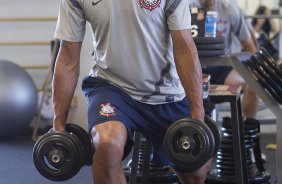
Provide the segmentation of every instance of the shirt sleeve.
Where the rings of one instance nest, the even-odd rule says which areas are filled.
[[[232,29],[231,29],[234,34],[239,40],[241,42],[250,38],[251,38],[250,29],[247,22],[244,17],[244,15],[242,11],[240,11],[240,9],[235,6],[230,5],[230,11],[232,16],[231,21],[231,23]]]
[[[75,42],[79,42],[83,40],[85,35],[86,20],[82,9],[80,5],[77,0],[61,0],[60,4],[59,13],[58,19],[55,31],[55,35],[54,37],[58,39],[63,40]]]
[[[167,0],[166,5],[165,12],[167,19],[167,23],[170,30],[176,30],[187,29],[191,29],[191,16],[189,6],[189,0]]]

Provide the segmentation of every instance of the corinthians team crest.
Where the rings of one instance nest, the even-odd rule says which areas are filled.
[[[105,116],[109,117],[110,116],[114,116],[116,114],[114,110],[116,108],[109,103],[105,103],[107,104],[103,104],[99,105],[101,106],[100,114],[101,116]]]
[[[160,6],[161,0],[139,0],[141,7],[147,9],[151,11],[156,8]]]

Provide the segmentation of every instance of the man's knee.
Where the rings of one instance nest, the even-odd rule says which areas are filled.
[[[111,157],[111,155],[115,155],[116,158],[122,158],[125,144],[126,144],[127,136],[127,132],[125,127],[122,123],[115,121],[110,121],[112,122],[108,122],[99,124],[92,128],[91,133],[92,138],[95,150],[95,153],[98,152],[106,157],[104,158]]]
[[[229,85],[242,85],[242,87],[246,84],[243,78],[239,75],[237,71],[233,69],[227,76],[224,82],[224,84]]]

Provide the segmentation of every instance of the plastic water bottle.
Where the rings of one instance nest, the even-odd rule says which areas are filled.
[[[202,74],[203,78],[202,80],[203,82],[203,99],[207,99],[209,95],[210,83],[210,81],[211,75],[207,74]]]
[[[213,11],[208,11],[206,15],[205,28],[205,37],[216,37],[216,32],[217,12]]]

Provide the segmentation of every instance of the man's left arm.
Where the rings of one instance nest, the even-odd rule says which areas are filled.
[[[251,25],[245,20],[244,15],[245,14],[243,10],[236,6],[230,6],[229,9],[232,30],[231,30],[240,41],[242,46],[244,50],[248,52],[255,53],[257,50],[256,42],[254,34],[252,29],[253,29]]]
[[[175,30],[171,32],[172,36],[173,44],[173,50],[176,67],[179,76],[186,93],[187,98],[188,98],[191,110],[191,114],[192,118],[198,119],[204,121],[204,113],[202,92],[203,88],[202,83],[202,72],[200,62],[199,62],[197,50],[192,37],[190,28],[185,30]]]
[[[248,52],[254,53],[258,50],[257,49],[256,45],[253,39],[251,38],[248,39],[241,42],[243,49]]]
[[[246,39],[242,41],[241,40],[241,44],[243,48],[243,49],[249,52],[254,53],[256,52],[258,47],[259,47],[259,45],[256,38],[254,29],[250,23],[244,19],[247,27],[250,33],[251,38]],[[246,16],[245,15],[242,9],[241,11],[242,17]]]

